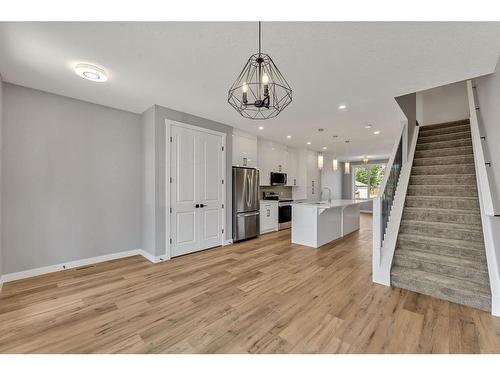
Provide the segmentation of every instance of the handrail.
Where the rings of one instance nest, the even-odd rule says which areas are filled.
[[[476,165],[476,169],[478,177],[478,180],[482,182],[481,186],[482,196],[482,202],[484,206],[484,213],[489,216],[495,216],[494,211],[492,197],[488,177],[484,155],[479,128],[479,124],[476,111],[479,109],[476,104],[472,81],[468,79],[467,84],[467,91],[469,104],[471,133],[474,156],[475,161],[477,161]]]
[[[479,129],[479,124],[476,111],[479,109],[476,104],[472,81],[468,79],[467,84],[467,90],[470,114],[470,123],[477,185],[483,235],[492,300],[491,301],[491,313],[496,316],[500,316],[500,255],[495,248],[495,237],[493,234],[492,220],[494,215],[493,205],[487,172]]]
[[[394,184],[391,201],[386,206],[387,211],[384,218],[383,205],[383,194],[377,196],[373,203],[373,251],[372,278],[374,282],[389,286],[390,284],[390,271],[395,249],[407,191],[418,135],[419,127],[414,127],[411,144],[406,155],[406,150],[401,157],[403,161],[398,174],[395,174],[393,178],[398,177],[394,182]],[[398,146],[393,154],[394,158],[393,169],[395,170],[394,164],[398,163],[397,156],[401,139],[406,143],[406,137],[401,137],[398,141]],[[407,135],[407,127],[403,134]],[[385,224],[385,228],[381,227]]]

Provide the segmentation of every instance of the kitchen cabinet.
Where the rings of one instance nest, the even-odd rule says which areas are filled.
[[[233,129],[233,133],[232,138],[233,142],[232,151],[232,165],[235,166],[256,168],[258,163],[257,162],[258,155],[257,148],[257,136],[235,129]]]
[[[260,138],[258,140],[258,168],[260,172],[260,186],[270,186],[270,172],[278,172],[287,173],[287,147],[282,144],[264,139]]]
[[[298,155],[296,171],[297,186],[292,188],[292,198],[295,200],[300,200],[304,199],[310,201],[318,201],[320,197],[320,191],[321,187],[320,180],[320,171],[317,165],[317,152],[305,149],[298,150]]]
[[[260,232],[261,234],[274,231],[278,231],[278,201],[260,200]]]
[[[287,169],[287,186],[299,186],[298,172],[299,154],[299,149],[289,147],[287,150],[287,161],[286,165]]]

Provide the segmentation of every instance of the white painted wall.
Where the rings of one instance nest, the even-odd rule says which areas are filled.
[[[500,214],[500,119],[500,59],[494,73],[486,76],[480,77],[474,80],[476,88],[476,97],[477,105],[480,109],[477,113],[480,131],[481,135],[486,137],[483,143],[483,148],[486,162],[491,162],[491,167],[487,168],[489,182],[495,214]]]
[[[455,121],[469,118],[468,101],[465,81],[446,85],[416,93],[416,119],[420,125],[427,125]]]
[[[1,193],[3,219],[2,224],[3,274],[11,273],[141,248],[142,213],[141,208],[142,186],[142,150],[140,116],[135,114],[11,84],[3,83],[3,110],[2,189]]]

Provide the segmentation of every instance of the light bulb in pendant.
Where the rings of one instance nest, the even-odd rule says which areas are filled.
[[[337,171],[338,169],[338,161],[335,157],[332,162],[333,170],[333,171]]]
[[[247,104],[248,102],[247,94],[248,90],[248,86],[246,82],[244,82],[242,86],[242,93],[243,91],[242,100],[244,104]]]
[[[350,163],[351,162],[347,161],[345,163],[345,174],[350,174]]]
[[[262,82],[265,86],[266,85],[269,83],[269,78],[267,74],[265,73],[264,73],[262,78]]]
[[[322,170],[323,168],[323,156],[322,154],[318,154],[318,169]]]

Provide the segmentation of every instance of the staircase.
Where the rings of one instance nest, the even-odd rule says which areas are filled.
[[[420,127],[412,169],[391,272],[391,285],[427,295],[487,311],[491,311],[491,296],[480,215],[469,120]]]

